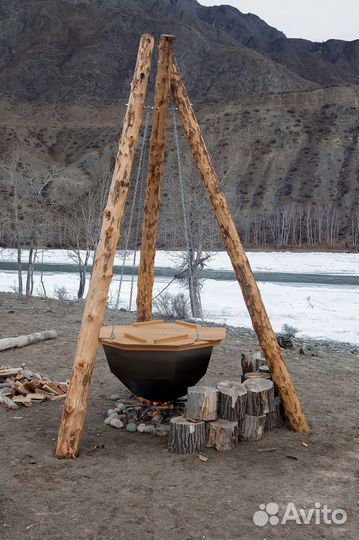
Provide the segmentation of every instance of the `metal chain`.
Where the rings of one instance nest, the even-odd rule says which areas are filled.
[[[127,234],[126,236],[124,253],[122,263],[120,281],[118,289],[115,307],[118,309],[125,267],[128,250],[129,243],[134,213],[136,202],[137,193],[140,179],[143,168],[143,164],[146,144],[148,132],[151,107],[146,107],[146,113],[142,144],[141,146],[138,165],[135,182],[133,198],[130,214]]]
[[[180,186],[181,199],[184,223],[184,229],[189,259],[188,263],[189,269],[189,281],[190,293],[194,302],[195,298],[193,283],[193,277],[192,258],[193,250],[187,218],[186,207],[185,194],[180,151],[176,117],[176,108],[172,106],[173,126],[174,133],[178,167],[178,174]],[[195,341],[199,341],[200,339],[197,326],[197,317],[195,311],[193,315],[196,325],[196,337]],[[199,307],[201,316],[202,324],[204,323],[201,303],[201,299],[199,297]]]
[[[144,134],[144,144],[143,151],[142,162],[141,166],[142,170],[140,185],[137,214],[135,234],[134,253],[133,251],[132,271],[128,311],[131,311],[132,305],[133,293],[134,285],[135,269],[137,257],[137,247],[141,225],[142,225],[141,215],[143,215],[143,206],[144,184],[145,186],[144,177],[144,167],[146,151],[148,147],[149,119],[150,119],[149,110],[153,110],[153,107],[150,107],[147,112],[145,121]]]

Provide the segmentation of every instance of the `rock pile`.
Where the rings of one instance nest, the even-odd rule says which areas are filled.
[[[115,402],[113,407],[108,410],[104,423],[112,427],[125,430],[132,433],[136,432],[153,434],[157,436],[167,436],[169,431],[169,425],[171,418],[183,413],[187,399],[182,398],[172,402],[161,403],[157,402],[153,402],[131,395],[129,399],[120,399],[119,395],[114,395],[110,398]]]

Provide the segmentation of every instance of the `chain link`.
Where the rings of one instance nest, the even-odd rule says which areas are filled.
[[[144,166],[144,159],[148,136],[151,107],[146,107],[146,112],[142,143],[141,145],[137,170],[136,174],[133,198],[130,214],[128,228],[125,242],[125,246],[122,263],[120,281],[118,289],[115,307],[118,309],[119,305],[121,291],[126,261],[127,256],[131,230],[132,226],[138,190],[140,185],[142,190],[143,182],[140,182]],[[136,236],[135,253],[137,247],[138,225],[136,226]],[[133,280],[131,286],[131,299],[132,297]],[[134,258],[133,265],[136,261],[134,256]]]
[[[181,199],[183,215],[185,236],[188,254],[189,282],[190,292],[194,308],[194,313],[192,314],[195,320],[196,326],[196,341],[200,341],[197,325],[197,319],[194,288],[193,283],[193,269],[192,265],[193,253],[193,246],[190,234],[190,227],[187,220],[186,204],[182,166],[180,150],[176,116],[177,108],[172,107],[173,124],[178,168],[178,174],[180,187]],[[204,324],[202,306],[200,297],[198,297],[201,322]]]

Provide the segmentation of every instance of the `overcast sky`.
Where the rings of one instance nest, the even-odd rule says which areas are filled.
[[[359,39],[359,0],[225,0],[221,1],[205,0],[198,0],[200,4],[209,6],[225,4],[234,6],[244,13],[254,13],[271,25],[285,33],[287,37],[297,37],[309,39],[313,41],[325,41],[331,38],[348,40]]]

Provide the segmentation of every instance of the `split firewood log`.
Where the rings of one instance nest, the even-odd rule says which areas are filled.
[[[263,372],[259,371],[254,371],[256,372],[250,372],[246,373],[244,377],[244,381],[251,379],[257,378],[270,379],[271,379],[271,375],[268,373]]]
[[[283,405],[281,398],[279,396],[275,396],[274,401],[274,405],[271,410],[267,413],[266,418],[265,428],[267,431],[275,428],[279,428],[284,426],[285,422],[285,417]]]
[[[238,421],[233,421],[221,419],[218,419],[214,421],[208,422],[206,426],[207,434],[206,447],[212,447],[219,451],[227,450],[231,449],[236,448],[238,440]]]
[[[202,453],[205,447],[205,421],[193,422],[189,421],[183,416],[171,418],[168,440],[168,451],[180,454],[187,454]]]
[[[260,378],[256,378],[250,379],[243,383],[247,390],[247,406],[246,411],[247,415],[260,416],[264,415],[274,408],[274,386],[271,380]]]
[[[189,387],[187,393],[186,418],[193,421],[202,420],[207,421],[217,419],[217,391],[215,387],[203,386]]]
[[[243,421],[239,435],[239,439],[243,441],[257,441],[262,439],[264,435],[266,419],[266,415],[256,416],[246,414]]]
[[[236,421],[240,425],[244,417],[246,411],[247,395],[247,389],[241,382],[231,381],[224,381],[218,384],[217,383],[218,397],[218,416],[222,419]]]

